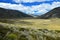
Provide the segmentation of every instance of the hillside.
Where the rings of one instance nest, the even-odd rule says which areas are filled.
[[[8,9],[0,8],[0,18],[23,18],[28,17],[32,17],[32,16],[19,11],[15,10]]]
[[[58,8],[55,8],[48,12],[40,16],[37,17],[39,18],[45,19],[52,18],[60,18],[60,7],[56,7]]]

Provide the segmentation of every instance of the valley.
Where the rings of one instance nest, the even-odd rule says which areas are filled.
[[[9,26],[13,26],[13,25],[18,27],[29,28],[41,29],[45,29],[56,30],[60,30],[60,19],[58,18],[54,18],[56,19],[50,18],[52,19],[0,19],[0,24],[4,24],[2,25],[6,24],[5,25]],[[9,25],[7,25],[7,24],[8,24]]]

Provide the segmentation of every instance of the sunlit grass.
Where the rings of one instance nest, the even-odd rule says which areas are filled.
[[[54,19],[0,19],[0,40],[60,40],[60,19],[56,18]]]
[[[56,18],[55,19],[51,18],[53,19],[0,19],[0,24],[4,25],[5,26],[14,26],[19,27],[30,28],[43,29],[45,29],[56,30],[60,30],[60,19]]]

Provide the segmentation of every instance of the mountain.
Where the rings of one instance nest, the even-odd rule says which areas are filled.
[[[60,18],[60,7],[56,7],[58,8],[55,8],[52,10],[40,16],[37,17],[39,18],[45,19],[52,18]]]
[[[15,10],[8,9],[0,8],[0,18],[23,18],[28,17],[32,17],[32,16],[19,11]]]

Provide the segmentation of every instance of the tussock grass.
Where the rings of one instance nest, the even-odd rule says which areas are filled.
[[[1,27],[0,32],[0,40],[60,40],[60,31],[56,30],[52,30],[42,29],[33,29],[29,28],[31,29],[25,28],[18,28],[13,26],[13,27],[10,26],[6,27],[0,24],[0,29]]]
[[[50,19],[0,19],[0,24],[4,25],[5,27],[5,25],[10,26],[15,26],[19,27],[30,28],[41,29],[45,29],[56,30],[60,30],[60,19],[58,18],[53,18],[55,19],[52,18]]]
[[[57,19],[0,19],[0,40],[60,40],[60,19],[56,18]]]

